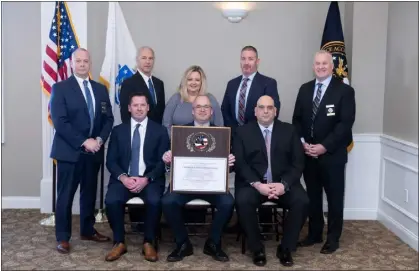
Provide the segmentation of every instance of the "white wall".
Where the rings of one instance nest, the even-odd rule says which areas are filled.
[[[398,236],[412,247],[418,250],[418,145],[392,137],[383,135],[381,142],[382,148],[381,155],[380,194],[378,209],[378,220]]]

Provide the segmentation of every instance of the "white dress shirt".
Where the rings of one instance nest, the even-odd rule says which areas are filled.
[[[210,127],[210,122],[207,122],[203,124],[200,124],[195,121],[194,122],[194,126],[205,127]]]
[[[86,96],[85,89],[83,82],[83,81],[87,80],[88,82],[88,87],[92,98],[94,114],[96,109],[95,107],[96,103],[95,102],[95,98],[90,81],[88,77],[85,79],[83,79],[75,75],[74,75],[79,85],[86,102],[87,105],[87,100]]]
[[[144,148],[144,142],[146,134],[146,130],[148,121],[148,117],[147,117],[140,123],[139,132],[141,141],[140,144],[139,170],[139,174],[141,177],[144,173],[146,169],[146,165],[145,165],[143,152]],[[132,144],[133,134],[138,123],[138,122],[131,118],[131,146]]]
[[[150,77],[146,75],[138,69],[138,71],[142,77],[146,84],[148,88],[149,89],[150,89],[149,80],[150,78],[153,85],[154,93],[154,97],[155,95],[154,100],[156,101],[156,105],[157,103],[156,90],[154,86],[153,79],[152,81],[152,76],[150,76]]]
[[[239,119],[238,112],[239,112],[239,108],[240,90],[241,89],[243,82],[243,78],[245,78],[245,76],[243,74],[240,85],[239,86],[236,96],[235,105],[236,103],[235,111],[235,115],[237,120]],[[250,79],[247,81],[247,87],[245,95],[245,111],[246,109],[247,100],[249,92],[251,85],[256,74],[256,72],[255,72],[248,77],[246,78]]]

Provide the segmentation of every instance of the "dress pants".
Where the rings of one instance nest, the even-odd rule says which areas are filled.
[[[98,181],[97,179],[100,163],[97,163],[92,155],[82,153],[76,163],[60,161],[57,161],[57,190],[56,213],[55,212],[56,224],[55,228],[56,234],[56,239],[58,242],[65,241],[69,241],[71,237],[72,225],[72,207],[75,193],[80,183],[80,235],[85,236],[91,236],[95,234],[94,226],[95,222],[95,217],[94,215]]]
[[[201,199],[206,201],[215,206],[217,210],[215,213],[214,218],[211,225],[210,238],[215,244],[219,244],[221,241],[221,237],[224,228],[228,223],[231,218],[234,207],[234,199],[230,193],[226,194],[182,194],[168,191],[163,197],[162,202],[163,213],[167,222],[171,228],[174,234],[177,246],[182,245],[188,238],[188,233],[184,223],[182,213],[184,205],[188,202],[195,199]]]
[[[140,197],[144,202],[146,210],[145,214],[144,235],[144,242],[153,243],[160,220],[161,214],[161,200],[164,190],[164,183],[157,181],[151,182],[145,186],[145,188],[139,193],[132,193],[119,181],[112,181],[109,185],[105,200],[106,210],[107,215],[113,234],[113,239],[114,243],[125,242],[125,230],[124,225],[125,205],[128,200],[134,197]]]
[[[324,225],[323,208],[323,187],[327,196],[328,208],[327,240],[330,242],[339,242],[343,227],[344,194],[345,182],[345,164],[325,164],[319,159],[314,159],[307,156],[304,174],[304,178],[306,185],[308,196],[310,200],[310,205],[308,214],[309,218],[309,237],[313,240],[318,240],[322,239]]]
[[[260,239],[260,232],[258,223],[257,210],[261,204],[267,201],[276,202],[279,206],[289,209],[283,231],[283,237],[281,241],[281,247],[290,251],[296,248],[301,228],[307,217],[307,212],[309,201],[306,193],[301,184],[296,184],[291,187],[289,191],[284,194],[277,199],[268,200],[268,197],[261,195],[255,188],[248,186],[239,188],[236,192],[236,208],[240,224],[247,238],[249,249],[253,252],[257,252],[263,250],[264,246]]]

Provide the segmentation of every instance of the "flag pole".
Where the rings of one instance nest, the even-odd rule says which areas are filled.
[[[108,221],[103,207],[104,191],[104,169],[105,165],[104,154],[106,152],[103,152],[103,157],[100,169],[100,177],[101,175],[100,182],[100,207],[95,218],[96,223],[103,223]]]

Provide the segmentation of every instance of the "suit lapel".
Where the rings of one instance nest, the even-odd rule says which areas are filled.
[[[90,83],[92,87],[92,91],[95,99],[95,120],[97,116],[100,116],[101,112],[101,108],[100,101],[96,86],[96,82],[95,82],[91,80],[90,79]]]
[[[231,99],[230,103],[234,105],[234,106],[231,107],[231,113],[234,117],[236,120],[236,106],[237,108],[236,100],[237,94],[239,90],[240,83],[242,79],[242,76],[240,76],[235,79],[236,80],[233,85],[234,89],[232,93],[234,94],[229,98]]]
[[[251,105],[256,104],[257,100],[261,95],[260,86],[260,75],[257,71],[256,73],[251,84],[248,95],[246,103],[246,115],[251,115],[254,109],[253,108],[249,108],[248,105]]]
[[[122,148],[128,156],[128,168],[131,160],[131,122],[127,122],[129,123],[123,123],[124,126],[123,127],[121,137],[121,142],[123,146],[123,148]]]
[[[261,147],[263,153],[266,160],[267,162],[268,160],[268,159],[266,147],[264,136],[264,135],[261,130],[257,121],[253,123],[255,124],[254,125],[255,135],[259,138],[257,139],[262,147],[262,149]]]
[[[280,131],[278,126],[279,121],[275,120],[274,119],[273,127],[271,135],[271,143],[270,147],[271,159],[271,166],[272,164],[272,157],[274,153],[275,147],[276,149],[277,140],[273,140],[276,138],[278,138],[281,131]],[[271,169],[272,171],[272,168]]]
[[[152,144],[150,144],[150,140],[152,140],[153,132],[153,123],[148,119],[147,127],[146,128],[144,141],[143,148],[143,155],[144,163],[146,160],[146,156],[150,153],[149,148]]]
[[[75,95],[74,97],[79,100],[81,105],[84,109],[85,112],[88,117],[89,115],[89,114],[86,101],[82,92],[84,90],[81,90],[76,78],[75,79],[74,75],[69,78],[73,91],[74,89]]]

